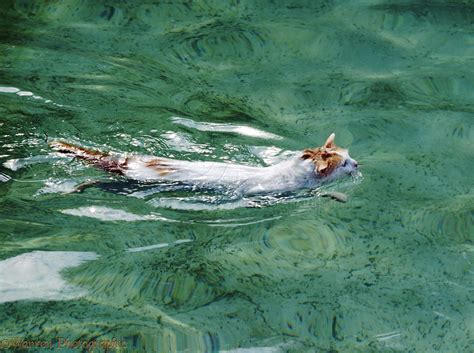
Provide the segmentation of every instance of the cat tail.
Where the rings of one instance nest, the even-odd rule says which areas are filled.
[[[60,141],[49,142],[50,147],[62,154],[86,161],[86,162],[109,172],[117,173],[123,175],[127,167],[127,158],[120,158],[117,156],[113,156],[108,153],[89,149],[72,144]]]

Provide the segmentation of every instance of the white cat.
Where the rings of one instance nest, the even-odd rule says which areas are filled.
[[[266,167],[257,167],[235,164],[217,162],[176,160],[153,156],[130,154],[111,154],[91,150],[61,141],[54,141],[49,144],[57,151],[86,161],[107,171],[117,173],[131,179],[147,182],[164,181],[177,181],[200,187],[213,188],[222,187],[229,188],[242,195],[292,191],[304,188],[313,188],[324,182],[356,173],[359,164],[349,156],[348,150],[337,147],[334,143],[335,136],[333,132],[328,138],[322,147],[304,150],[300,156]]]

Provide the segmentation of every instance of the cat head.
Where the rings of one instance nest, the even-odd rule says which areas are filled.
[[[349,155],[348,150],[336,146],[334,142],[335,138],[335,134],[333,132],[327,139],[323,146],[312,149],[305,149],[301,158],[304,160],[309,160],[313,162],[315,166],[315,172],[318,178],[334,179],[344,175],[352,175],[356,173],[358,169],[358,164],[356,160],[352,159]]]

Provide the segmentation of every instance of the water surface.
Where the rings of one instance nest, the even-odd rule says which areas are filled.
[[[91,340],[119,338],[133,352],[467,352],[473,348],[473,152],[474,83],[473,6],[469,1],[345,1],[207,1],[186,2],[136,1],[6,1],[0,4],[0,163],[0,242],[0,339]],[[154,188],[110,183],[108,188],[92,187],[81,193],[70,193],[78,183],[91,180],[111,181],[107,175],[82,163],[52,156],[46,140],[60,138],[104,150],[141,153],[193,160],[212,160],[262,166],[278,162],[307,147],[318,146],[333,131],[338,145],[350,148],[351,155],[360,162],[363,178],[328,185],[322,190],[347,193],[347,204],[320,197],[317,190],[299,195],[269,195],[255,199],[231,199],[220,193],[184,191],[161,185]]]

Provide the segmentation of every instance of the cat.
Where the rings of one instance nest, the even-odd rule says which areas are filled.
[[[130,179],[143,182],[174,181],[205,188],[228,188],[241,195],[246,195],[293,191],[306,188],[314,188],[325,182],[337,179],[346,175],[354,175],[358,170],[358,162],[349,156],[348,150],[336,146],[334,142],[336,134],[332,133],[321,147],[305,150],[298,156],[271,166],[259,167],[228,163],[205,161],[189,161],[169,159],[160,157],[134,154],[113,154],[92,150],[62,141],[52,141],[49,145],[59,153],[83,160],[106,171],[118,174]]]

